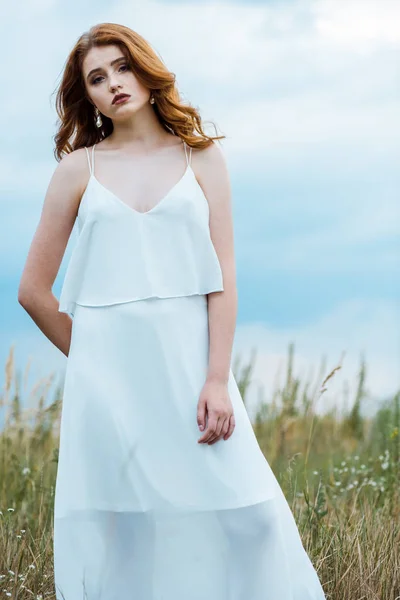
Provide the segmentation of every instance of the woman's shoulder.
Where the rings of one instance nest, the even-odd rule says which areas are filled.
[[[85,147],[80,147],[64,155],[63,156],[58,165],[57,170],[68,178],[70,178],[71,183],[76,189],[77,193],[81,195],[86,187],[90,173],[89,169],[88,156]],[[89,146],[87,150],[90,150]]]
[[[226,170],[227,167],[225,155],[218,141],[212,140],[210,144],[205,147],[199,148],[192,147],[192,155],[193,167],[198,175],[200,181],[202,179],[204,180],[208,179],[214,175]]]
[[[84,147],[80,147],[67,153],[63,155],[59,163],[59,168],[66,171],[75,172],[78,170],[82,170],[83,166],[88,164],[87,157],[87,152]],[[90,149],[88,146],[88,150]]]

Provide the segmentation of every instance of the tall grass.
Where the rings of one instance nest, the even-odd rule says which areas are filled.
[[[253,426],[261,448],[280,482],[296,519],[304,545],[316,568],[328,600],[400,600],[400,392],[381,405],[372,417],[365,417],[362,410],[366,392],[364,388],[367,365],[361,363],[357,391],[348,409],[340,412],[335,408],[320,415],[314,407],[329,387],[329,382],[341,368],[340,364],[326,376],[321,368],[320,383],[303,382],[293,375],[294,352],[292,344],[289,348],[285,383],[267,401],[263,401],[253,421]],[[26,388],[28,365],[22,378],[15,368],[14,351],[12,346],[5,367],[4,387],[0,397],[0,417],[5,420],[0,439],[0,596],[22,599],[54,599],[52,530],[55,482],[57,468],[62,389],[58,386],[53,398],[48,398],[54,377],[38,382],[30,392]],[[245,404],[255,363],[255,355],[243,368],[235,359],[233,370]]]

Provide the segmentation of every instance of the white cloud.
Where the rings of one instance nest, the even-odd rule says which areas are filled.
[[[333,44],[343,46],[354,51],[369,52],[379,45],[383,44],[400,45],[400,3],[396,0],[352,0],[345,2],[337,2],[337,0],[324,0],[312,3],[315,16],[316,30],[321,37]]]
[[[400,240],[398,236],[400,219],[400,208],[393,195],[385,203],[385,198],[368,202],[359,197],[353,200],[353,205],[344,209],[343,218],[331,223],[321,221],[321,227],[312,231],[305,231],[300,228],[298,232],[291,233],[289,237],[283,235],[278,239],[259,236],[247,239],[241,250],[241,259],[249,265],[253,271],[264,270],[268,267],[275,269],[304,270],[325,272],[334,271],[343,273],[348,272],[396,272],[400,277]],[[382,247],[372,246],[375,250],[366,256],[367,243],[375,244],[382,241]],[[387,238],[392,239],[393,243],[387,248],[384,243]]]
[[[284,383],[288,358],[289,343],[294,342],[294,376],[299,377],[302,385],[309,381],[313,383],[312,387],[338,365],[342,363],[342,369],[337,372],[327,385],[328,390],[318,401],[317,410],[323,412],[335,404],[340,410],[344,405],[344,390],[346,385],[350,395],[350,401],[354,398],[362,356],[366,362],[366,387],[369,397],[365,402],[365,407],[369,412],[378,406],[377,400],[396,393],[400,388],[400,305],[393,302],[361,299],[354,299],[337,306],[331,313],[310,323],[284,330],[274,328],[263,323],[239,326],[235,338],[234,352],[241,355],[243,363],[249,359],[253,348],[257,349],[257,357],[255,362],[254,379],[249,395],[249,411],[254,414],[258,399],[258,387],[263,385],[267,401],[271,398],[276,386],[276,379],[281,387]],[[320,380],[320,368],[323,358],[326,365]]]
[[[57,0],[19,0],[18,3],[12,2],[4,2],[1,4],[0,15],[1,20],[5,23],[7,19],[14,21],[14,24],[29,20],[30,19],[42,15],[55,8],[57,4]]]

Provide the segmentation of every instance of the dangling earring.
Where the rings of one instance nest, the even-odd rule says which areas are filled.
[[[154,104],[155,101],[154,96],[151,96],[150,101],[151,104]]]
[[[99,129],[101,127],[103,123],[101,117],[100,113],[97,107],[95,107],[96,125]]]

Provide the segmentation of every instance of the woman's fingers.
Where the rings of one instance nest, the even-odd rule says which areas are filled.
[[[202,437],[198,441],[198,443],[206,443],[210,444],[214,443],[229,433],[233,428],[230,421],[230,415],[217,417],[215,413],[214,415],[209,416],[206,429]]]
[[[200,443],[208,443],[212,436],[214,435],[217,421],[217,417],[213,414],[214,415],[208,416],[208,420],[207,422],[206,429],[203,435],[198,441]]]
[[[223,423],[219,436],[214,440],[210,442],[210,446],[211,445],[222,439],[222,438],[227,439],[225,436],[229,430],[230,422],[230,420],[229,415],[223,422]]]
[[[229,426],[227,434],[224,437],[225,442],[232,434],[235,428],[235,417],[233,413],[230,417],[229,422]]]
[[[208,442],[210,445],[219,439],[223,425],[225,417],[220,416],[217,421],[215,426],[215,430],[214,432],[209,439]]]

